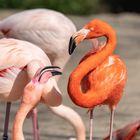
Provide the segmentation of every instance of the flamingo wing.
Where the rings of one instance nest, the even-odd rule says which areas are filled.
[[[0,59],[0,70],[6,69],[13,66],[18,67],[23,67],[29,63],[30,61],[35,60],[40,60],[43,64],[47,64],[48,62],[50,65],[50,61],[49,59],[46,55],[41,49],[34,45],[28,42],[14,39],[8,39],[4,38],[0,40],[0,53],[1,51]]]
[[[0,94],[5,93],[9,93],[9,90],[10,92],[12,88],[15,80],[16,79],[18,74],[20,73],[21,69],[15,67],[11,67],[6,69],[0,70]]]
[[[110,56],[100,65],[94,70],[90,73],[89,74],[89,80],[91,81],[92,87],[95,89],[93,90],[99,91],[105,93],[109,96],[108,99],[110,101],[110,105],[114,104],[117,104],[117,102],[115,103],[115,101],[120,101],[118,99],[120,98],[122,90],[123,90],[126,80],[126,70],[125,66],[119,57],[115,55],[111,55],[113,56]],[[106,103],[105,101],[104,103]],[[116,96],[113,96],[114,95]]]
[[[0,53],[1,51],[0,60],[0,94],[9,93],[11,90],[13,86],[13,85],[17,85],[19,86],[14,86],[17,87],[23,87],[27,81],[27,75],[19,74],[26,65],[33,60],[39,60],[44,64],[51,64],[48,58],[44,52],[39,48],[30,43],[27,42],[14,39],[8,39],[4,38],[0,40]],[[20,86],[18,84],[19,83],[21,83]],[[16,84],[15,84],[15,80],[16,82]],[[20,81],[20,82],[18,82],[16,81]]]

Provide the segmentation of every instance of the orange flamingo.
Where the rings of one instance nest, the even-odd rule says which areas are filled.
[[[71,74],[69,78],[68,89],[69,96],[76,105],[86,108],[89,108],[90,114],[90,140],[92,140],[92,122],[93,108],[98,105],[108,105],[111,111],[110,126],[110,140],[112,140],[113,123],[114,113],[114,112],[119,101],[122,96],[122,93],[126,82],[127,76],[127,71],[125,66],[121,59],[117,56],[112,54],[116,46],[116,35],[114,31],[111,26],[104,22],[100,20],[95,19],[90,22],[84,26],[81,30],[77,32],[71,37],[69,45],[69,54],[72,54],[77,45],[84,40],[94,39],[99,37],[104,36],[108,39],[107,40],[106,44],[96,47],[96,51],[88,53],[76,68]]]
[[[140,129],[140,120],[134,122],[130,124],[129,124],[124,127],[113,132],[112,136],[113,138],[113,140],[139,140],[140,138],[140,133],[139,135]],[[103,139],[104,140],[109,140],[109,136]]]

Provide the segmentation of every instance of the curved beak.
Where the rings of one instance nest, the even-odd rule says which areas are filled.
[[[54,70],[50,71],[52,74],[52,76],[58,75],[62,75],[62,72]]]
[[[47,66],[43,68],[40,72],[40,75],[45,69],[45,71],[51,69],[62,69],[60,67],[56,66]]]
[[[85,39],[87,35],[90,31],[91,30],[87,29],[84,28],[78,31],[79,32],[74,33],[70,39],[69,44],[69,50],[68,50],[70,55],[73,53],[77,45]]]
[[[51,72],[52,76],[58,75],[62,75],[62,72],[54,69],[60,69],[60,67],[56,66],[48,66],[44,67],[40,72],[40,75],[38,80],[39,82],[42,76],[45,72]]]

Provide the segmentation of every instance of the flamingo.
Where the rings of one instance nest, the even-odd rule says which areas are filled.
[[[66,63],[69,59],[70,57],[67,51],[68,47],[69,38],[76,30],[75,26],[72,22],[72,21],[62,14],[58,12],[52,10],[46,9],[34,9],[32,10],[27,10],[17,13],[6,18],[0,21],[0,30],[4,35],[6,37],[10,38],[14,38],[22,40],[25,40],[37,45],[39,47],[44,50],[44,51],[47,55],[54,66],[56,65],[60,67],[63,70]],[[61,104],[60,106],[56,107],[50,107],[49,105],[50,110],[55,114],[63,118],[71,124],[75,131],[77,140],[85,140],[85,127],[81,118],[75,111],[68,107]],[[35,119],[38,115],[34,115],[35,117],[33,117],[34,123],[38,120]],[[36,130],[37,125],[34,124],[34,131],[38,131]],[[60,76],[57,76],[57,82]],[[35,140],[40,140],[36,138],[35,138]],[[7,128],[6,126],[6,130],[7,132]],[[69,116],[68,114],[69,111]],[[35,136],[38,137],[40,136]]]
[[[126,125],[126,126],[115,131],[114,131],[112,136],[113,138],[113,140],[139,140],[140,136],[139,134],[140,128],[140,120],[133,122],[130,124]],[[104,137],[104,140],[109,140],[109,136],[108,135],[105,139]]]
[[[10,38],[14,38],[28,41],[36,45],[42,49],[43,49],[50,59],[53,65],[57,65],[62,68],[63,68],[70,57],[67,52],[69,39],[72,34],[76,31],[76,27],[75,26],[70,19],[69,19],[61,13],[53,10],[45,9],[33,9],[31,10],[27,10],[17,13],[14,14],[0,21],[0,30],[4,35],[6,37]]]
[[[1,51],[0,60],[0,101],[7,102],[13,102],[17,100],[21,100],[21,103],[16,115],[13,127],[12,139],[15,140],[24,140],[22,129],[23,123],[25,118],[30,111],[40,102],[50,106],[57,106],[61,104],[62,100],[61,92],[60,91],[57,85],[55,78],[50,78],[53,76],[62,74],[61,73],[61,72],[54,69],[59,69],[59,67],[53,66],[51,66],[51,63],[49,59],[45,53],[38,47],[28,42],[14,39],[8,39],[4,38],[0,40],[0,53]]]
[[[114,113],[115,110],[118,103],[122,96],[123,90],[126,82],[127,76],[127,72],[126,67],[122,60],[118,56],[113,54],[113,52],[116,46],[116,36],[114,31],[110,25],[103,21],[96,19],[95,19],[86,24],[81,30],[73,34],[71,38],[70,37],[69,50],[69,54],[71,55],[78,44],[84,40],[90,40],[94,41],[94,39],[99,37],[104,36],[108,39],[107,40],[106,44],[95,46],[97,48],[93,51],[92,51],[85,56],[80,63],[71,74],[69,78],[68,87],[68,91],[69,95],[73,102],[77,105],[85,108],[89,108],[90,116],[90,140],[92,140],[92,118],[94,106],[95,107],[99,105],[108,105],[110,109],[111,113],[110,122],[110,140],[112,140],[113,123]]]

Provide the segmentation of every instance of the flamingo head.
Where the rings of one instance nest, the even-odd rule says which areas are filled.
[[[84,40],[95,39],[99,37],[105,36],[108,37],[108,33],[111,29],[112,32],[112,30],[111,26],[104,22],[100,20],[96,19],[93,20],[88,23],[80,30],[73,34],[71,38],[70,37],[69,46],[69,54],[71,55],[78,44],[82,42]]]
[[[27,104],[32,104],[32,106],[35,106],[42,98],[46,98],[43,100],[47,105],[52,106],[57,106],[61,104],[62,99],[60,91],[58,90],[56,85],[55,83],[55,79],[51,78],[57,75],[61,75],[62,73],[58,70],[55,69],[60,69],[59,67],[55,66],[48,66],[46,67],[40,68],[35,74],[31,81],[28,83],[24,89],[24,91],[22,101],[26,103]],[[51,91],[50,93],[50,89]],[[47,89],[49,90],[46,90]]]

